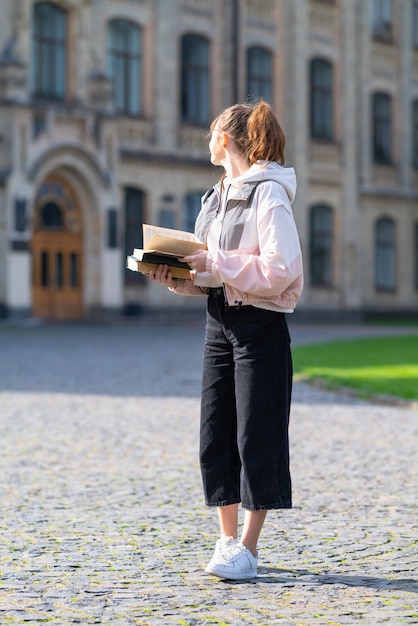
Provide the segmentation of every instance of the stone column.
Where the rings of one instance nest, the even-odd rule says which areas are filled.
[[[155,125],[155,141],[161,151],[171,151],[176,147],[178,119],[180,108],[180,41],[178,36],[177,27],[180,21],[177,8],[178,3],[171,0],[156,0],[153,19],[155,28],[155,36],[153,44],[153,65],[156,73],[154,79]]]
[[[284,48],[286,55],[284,62],[282,88],[285,94],[283,127],[285,132],[287,141],[286,156],[286,163],[296,168],[298,187],[296,199],[294,206],[294,213],[299,234],[306,268],[308,255],[309,233],[308,208],[309,204],[308,189],[309,163],[309,139],[308,118],[309,114],[308,79],[308,30],[309,0],[286,0],[283,9],[284,25],[279,29],[285,39]],[[308,291],[306,288],[302,297],[302,302],[308,297]]]
[[[359,165],[359,156],[357,147],[360,136],[361,119],[360,94],[361,76],[358,72],[358,68],[362,66],[361,59],[361,46],[358,45],[361,34],[358,28],[356,3],[341,3],[341,32],[342,36],[341,49],[342,76],[341,89],[342,106],[341,111],[341,133],[343,168],[343,180],[341,216],[341,221],[343,249],[340,254],[340,261],[341,291],[343,295],[343,306],[348,309],[357,309],[361,304],[361,276],[360,231],[361,227],[360,216],[360,205],[358,181]]]
[[[398,106],[394,108],[396,117],[394,125],[396,136],[397,157],[399,161],[399,174],[400,184],[402,188],[406,189],[410,188],[412,180],[412,94],[411,86],[413,44],[412,39],[412,3],[401,3],[399,7],[399,61],[400,69],[398,79],[397,91],[399,99]]]

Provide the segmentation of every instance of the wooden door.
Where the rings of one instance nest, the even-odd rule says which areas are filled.
[[[79,212],[71,189],[60,180],[53,178],[43,184],[37,200],[35,214],[35,226],[32,241],[33,276],[33,316],[49,319],[69,319],[80,318],[83,314],[82,268],[83,264],[81,222]]]

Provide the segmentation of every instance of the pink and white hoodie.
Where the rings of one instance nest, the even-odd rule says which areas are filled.
[[[199,240],[208,243],[208,253],[206,269],[214,284],[223,285],[227,302],[230,306],[251,305],[286,312],[293,312],[303,287],[303,271],[301,249],[291,206],[296,194],[296,177],[294,168],[285,168],[274,162],[258,162],[242,175],[234,179],[225,178],[203,196],[201,210],[196,221],[195,234]],[[199,284],[199,273],[194,283]]]

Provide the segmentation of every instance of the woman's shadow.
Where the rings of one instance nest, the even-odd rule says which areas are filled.
[[[263,584],[296,585],[299,583],[308,583],[318,585],[341,585],[353,587],[364,587],[379,590],[403,591],[413,593],[418,593],[418,581],[413,579],[390,579],[366,576],[352,576],[344,574],[335,574],[331,572],[323,573],[316,573],[308,570],[300,569],[289,569],[274,567],[265,567],[259,566],[257,578],[240,581],[235,581],[229,580],[224,582],[231,584],[249,583],[256,584]]]

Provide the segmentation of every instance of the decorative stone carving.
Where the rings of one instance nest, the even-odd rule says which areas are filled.
[[[118,123],[118,139],[120,147],[125,148],[132,148],[139,147],[142,145],[151,143],[152,135],[152,126],[149,121],[142,119],[121,119]]]
[[[335,28],[335,9],[329,5],[323,6],[324,5],[314,3],[311,7],[310,12],[310,27],[312,34],[320,36],[322,38],[333,39]]]
[[[207,131],[201,128],[198,128],[186,126],[180,129],[180,136],[179,138],[181,147],[187,149],[187,151],[196,152],[204,152],[206,155],[208,152],[208,148]]]
[[[388,76],[392,77],[396,75],[397,55],[396,47],[378,42],[374,42],[372,53],[372,67],[374,73],[383,76]]]
[[[57,109],[51,115],[51,123],[54,129],[62,139],[65,135],[66,136],[82,141],[86,141],[88,134],[88,122],[87,117],[85,114],[66,109],[61,110]]]
[[[113,94],[113,86],[109,76],[103,70],[94,70],[88,75],[87,96],[88,105],[97,112],[110,113],[112,110],[114,105]]]
[[[27,77],[27,72],[25,64],[23,64],[15,53],[16,36],[7,42],[0,56],[0,98],[6,100],[17,102],[21,102],[26,100]]]
[[[386,188],[391,187],[397,187],[399,182],[398,179],[398,173],[397,168],[393,166],[375,165],[373,169],[373,177],[372,179],[375,186]]]
[[[317,165],[324,165],[332,167],[334,169],[340,166],[341,156],[341,150],[339,145],[331,143],[312,142],[310,155],[312,164]]]
[[[192,13],[200,15],[209,16],[212,14],[213,8],[213,3],[209,0],[183,0],[181,7],[181,11],[188,13]]]
[[[274,0],[247,0],[246,4],[249,17],[259,20],[263,20],[268,21],[272,20],[273,16]]]

